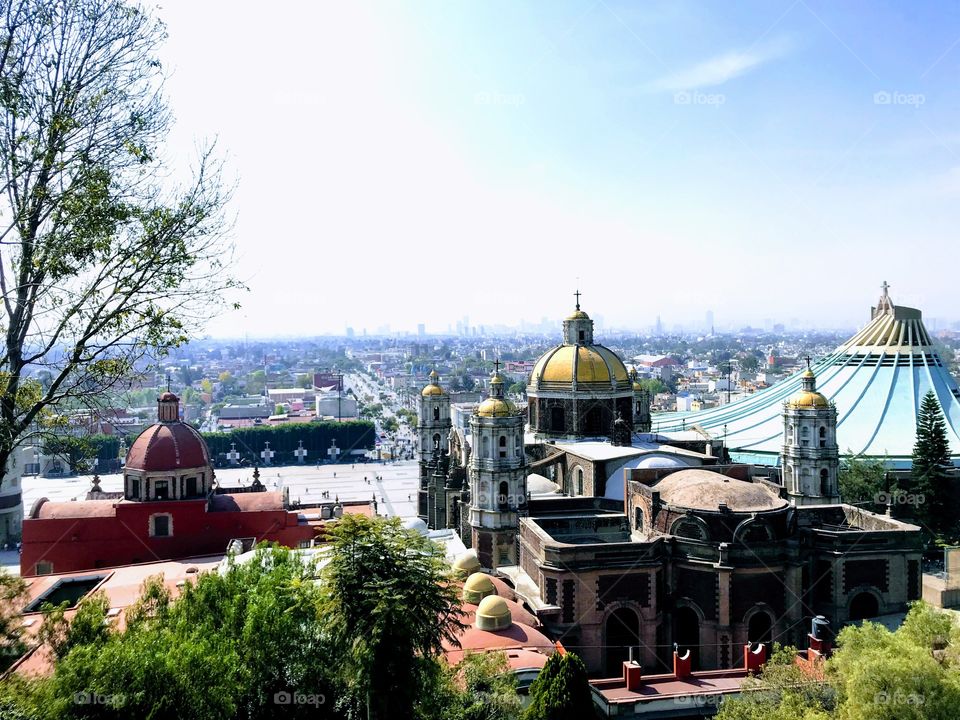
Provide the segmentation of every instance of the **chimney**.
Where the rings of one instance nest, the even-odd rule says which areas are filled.
[[[744,666],[747,671],[753,673],[759,672],[766,661],[766,656],[767,652],[766,647],[763,643],[759,643],[755,650],[751,649],[751,643],[749,642],[744,645],[743,655],[744,653]]]
[[[632,692],[638,692],[642,683],[642,668],[640,664],[633,659],[633,647],[629,647],[630,656],[628,661],[623,662],[623,678],[627,691]]]
[[[675,643],[673,655],[673,674],[677,680],[681,680],[690,676],[692,663],[691,651],[688,648],[683,655],[680,655],[678,646]]]

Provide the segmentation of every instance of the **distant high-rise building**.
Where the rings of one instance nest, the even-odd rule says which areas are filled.
[[[663,326],[661,318],[659,314],[657,316],[654,333],[657,337],[663,335]]]
[[[417,334],[419,338],[423,338],[425,335],[425,324],[421,323],[417,325]]]
[[[355,333],[353,328],[351,327],[347,327],[346,330],[346,337],[349,338],[353,338],[355,337]]]
[[[705,317],[706,323],[705,329],[708,333],[713,334],[714,332],[714,313],[712,310],[708,310]]]

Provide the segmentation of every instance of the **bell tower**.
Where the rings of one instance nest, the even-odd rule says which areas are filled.
[[[783,481],[790,502],[795,505],[831,504],[840,502],[838,483],[839,455],[836,437],[837,417],[836,407],[816,388],[816,377],[810,366],[810,358],[807,357],[807,370],[801,375],[802,389],[785,403],[783,412],[784,430],[781,460]]]
[[[563,326],[564,342],[569,345],[592,345],[594,342],[593,338],[594,332],[594,324],[592,320],[585,312],[581,310],[579,300],[581,294],[578,289],[574,294],[576,298],[575,311],[563,321]]]
[[[477,407],[470,419],[472,447],[469,470],[470,505],[469,514],[472,547],[476,550],[482,566],[491,569],[518,563],[517,538],[519,516],[527,509],[526,480],[527,469],[523,444],[523,417],[504,396],[504,381],[499,375],[499,360],[490,383],[489,397]]]
[[[424,520],[430,528],[443,527],[436,525],[436,468],[448,449],[447,445],[451,428],[450,397],[439,383],[439,376],[434,369],[430,374],[430,381],[421,391],[419,401],[417,426],[420,479],[418,494],[418,516]]]

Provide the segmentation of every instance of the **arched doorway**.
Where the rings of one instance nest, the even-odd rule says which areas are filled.
[[[674,641],[678,646],[681,654],[689,649],[691,653],[691,669],[699,669],[699,649],[700,641],[699,616],[691,607],[681,606],[674,612]]]
[[[879,604],[875,595],[867,591],[863,591],[852,598],[850,605],[850,620],[861,620],[876,617],[879,613]]]
[[[770,615],[764,611],[757,611],[750,618],[748,628],[748,641],[752,643],[762,643],[767,644],[772,641],[772,620]]]
[[[605,624],[605,634],[606,668],[608,676],[617,676],[622,674],[622,662],[629,659],[629,648],[634,647],[634,659],[640,660],[638,652],[640,642],[639,617],[634,610],[622,606],[609,615]]]

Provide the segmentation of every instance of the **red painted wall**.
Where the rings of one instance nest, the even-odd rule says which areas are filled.
[[[207,502],[201,499],[135,503],[117,503],[115,516],[54,519],[50,518],[24,519],[22,534],[21,575],[34,576],[37,561],[47,561],[53,563],[53,572],[58,573],[211,554],[224,553],[230,539],[252,537],[259,541],[270,541],[296,548],[301,541],[314,539],[314,526],[298,523],[298,513],[281,509],[269,510],[207,511]],[[149,537],[149,517],[157,513],[170,513],[172,517],[172,537]]]

